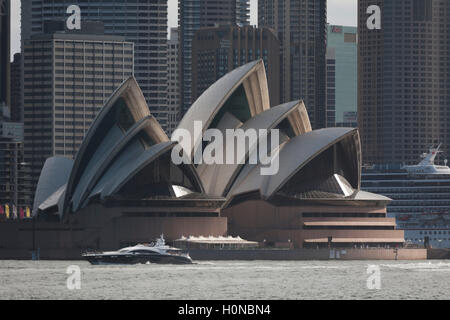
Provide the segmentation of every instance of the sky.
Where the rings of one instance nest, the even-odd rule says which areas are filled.
[[[328,0],[328,21],[330,24],[354,26],[357,26],[357,0]],[[12,35],[11,37],[12,41],[11,46],[11,56],[20,51],[20,0],[12,0],[12,26],[11,31]],[[177,6],[178,0],[169,0],[169,27],[177,27]],[[257,0],[250,0],[251,6],[251,25],[257,25]],[[75,4],[76,0],[73,0]]]

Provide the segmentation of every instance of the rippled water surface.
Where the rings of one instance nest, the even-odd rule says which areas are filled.
[[[277,262],[259,261],[207,262],[186,266],[148,265],[126,266],[93,266],[83,261],[38,261],[0,261],[0,299],[448,299],[450,292],[450,261],[395,262],[391,261],[317,261]],[[81,290],[71,290],[67,289],[67,268],[72,265],[79,266],[81,271]],[[381,290],[369,290],[367,286],[368,276],[367,271],[368,265],[378,265],[381,272]]]

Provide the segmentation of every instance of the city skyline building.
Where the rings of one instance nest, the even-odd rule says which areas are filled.
[[[326,61],[326,66],[327,70],[326,75],[326,102],[327,106],[326,110],[327,114],[327,127],[331,127],[335,125],[336,121],[336,57],[335,50],[331,48],[327,48]]]
[[[10,102],[10,116],[12,122],[23,122],[23,111],[22,76],[22,55],[19,53],[15,53],[13,61],[10,65],[11,78],[10,89]]]
[[[327,4],[326,0],[258,0],[258,27],[266,27],[274,29],[280,41],[281,47],[281,102],[285,102],[300,99],[304,100],[307,107],[311,122],[314,128],[322,128],[326,126],[326,58]]]
[[[4,106],[10,106],[10,51],[11,15],[10,0],[0,0],[0,109]],[[0,110],[0,121],[3,117],[3,110]]]
[[[194,101],[192,97],[192,40],[196,31],[203,27],[213,27],[220,24],[244,25],[248,25],[250,21],[250,7],[249,0],[181,0],[178,2],[179,8],[179,26],[180,40],[179,69],[181,96],[182,112],[185,113]]]
[[[450,61],[448,55],[450,51],[450,2],[446,0],[398,0],[394,1],[382,0],[374,1],[360,0],[358,11],[359,57],[358,74],[358,121],[361,132],[363,156],[366,164],[416,164],[421,155],[428,150],[431,145],[442,143],[445,154],[449,156],[450,146]],[[366,12],[368,7],[375,4],[381,8],[381,29],[370,30],[367,26],[369,16]]]
[[[197,31],[192,42],[192,71],[193,76],[192,83],[192,97],[194,101],[208,88],[219,79],[236,68],[255,60],[262,59],[264,63],[268,80],[270,97],[270,105],[275,106],[280,104],[280,87],[279,82],[280,74],[279,70],[280,58],[280,44],[278,39],[271,29],[265,28],[257,28],[250,26],[241,27],[229,25],[217,26],[219,27],[202,28]]]
[[[30,173],[28,164],[24,160],[23,125],[23,123],[3,122],[0,125],[0,205],[9,205],[12,211],[13,205],[18,210],[26,210],[26,206],[30,208],[34,190],[30,189],[29,178],[30,180]]]
[[[132,42],[126,42],[123,37],[104,35],[97,35],[59,32],[32,36],[30,40],[25,41],[24,56],[25,63],[24,94],[24,120],[25,162],[30,163],[31,173],[32,178],[30,182],[33,190],[36,185],[45,160],[50,157],[55,156],[73,158],[77,152],[82,140],[105,101],[123,81],[133,74],[133,60],[134,54]]]
[[[358,83],[357,62],[358,58],[357,53],[357,27],[328,25],[327,30],[327,121],[327,127],[357,127],[357,81]]]
[[[181,116],[180,93],[180,84],[178,63],[179,61],[179,33],[178,28],[171,28],[170,37],[168,41],[168,53],[167,57],[168,63],[168,119],[167,134],[170,136],[172,132],[176,129],[179,120]]]
[[[167,127],[167,42],[167,21],[168,9],[167,0],[137,0],[132,2],[125,0],[116,0],[100,1],[80,0],[75,3],[81,8],[82,27],[84,21],[100,21],[104,23],[105,34],[109,35],[124,36],[126,40],[134,42],[135,56],[135,76],[141,85],[145,98],[152,113],[160,122],[163,128]],[[32,35],[44,32],[44,22],[57,20],[64,21],[70,16],[66,11],[68,6],[74,4],[71,0],[34,0],[23,2],[22,7],[22,41],[29,39]]]

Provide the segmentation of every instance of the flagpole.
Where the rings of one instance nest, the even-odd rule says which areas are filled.
[[[18,162],[18,146],[16,145],[14,152],[14,204],[17,209],[18,205],[18,174],[19,166],[20,164]]]
[[[35,229],[36,217],[32,217],[32,231],[33,229],[32,234],[33,232],[32,241],[32,249],[34,253],[36,249],[35,241],[36,243],[35,238],[35,233],[36,235]]]

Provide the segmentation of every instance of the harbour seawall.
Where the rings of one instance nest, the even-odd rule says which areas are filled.
[[[266,249],[259,249],[257,250],[190,250],[189,253],[192,258],[199,261],[206,260],[284,260],[288,261],[315,260],[427,260],[427,249],[296,249],[288,250]]]
[[[116,250],[131,244],[145,243],[147,239],[156,238],[162,229],[169,242],[181,237],[180,232],[188,230],[185,234],[201,235],[203,229],[198,227],[203,223],[207,228],[209,220],[215,221],[219,219],[220,224],[211,224],[215,226],[221,226],[217,229],[212,229],[208,234],[226,234],[227,223],[226,218],[219,218],[201,219],[189,218],[189,222],[183,220],[183,230],[172,228],[174,221],[169,218],[126,217],[113,210],[108,212],[95,214],[90,211],[77,215],[75,223],[18,221],[0,222],[0,260],[31,260],[33,251],[39,252],[38,257],[43,260],[82,260],[81,254],[89,250],[103,251]],[[448,251],[443,252],[433,251],[427,255],[427,249],[391,249],[377,248],[355,249],[276,249],[263,248],[259,249],[235,250],[188,249],[194,260],[329,260],[408,260],[444,259],[448,258]],[[94,219],[94,221],[86,221],[82,219]],[[95,210],[94,206],[89,210]]]
[[[188,251],[193,260],[202,261],[229,261],[234,260],[251,261],[256,260],[279,261],[335,260],[427,260],[427,249],[352,249],[348,250],[322,249],[267,249],[245,250],[217,250],[193,249]],[[39,249],[39,258],[42,260],[82,260],[81,251],[74,249]],[[10,249],[0,248],[0,260],[30,260],[32,257],[32,251],[23,249]],[[433,259],[449,259],[440,255]]]
[[[427,258],[431,260],[439,260],[450,259],[450,249],[428,249],[428,251]]]

